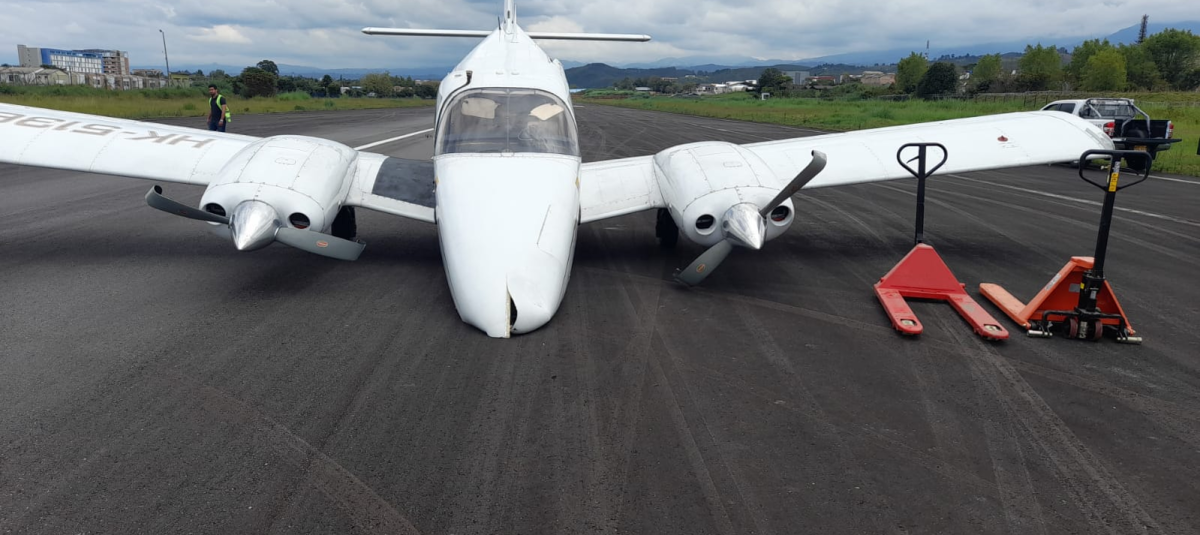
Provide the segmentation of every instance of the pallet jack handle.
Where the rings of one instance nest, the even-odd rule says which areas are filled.
[[[1106,192],[1102,210],[1100,226],[1096,244],[1092,274],[1102,280],[1109,233],[1115,202],[1116,193],[1121,190],[1145,181],[1149,176],[1152,160],[1149,154],[1144,151],[1112,150],[1088,150],[1081,155],[1079,162],[1079,175],[1084,181],[1101,189]],[[1139,180],[1119,185],[1122,159],[1144,158],[1144,170]],[[1095,159],[1094,156],[1107,156],[1110,160],[1109,170],[1107,181],[1103,183],[1088,178],[1085,174],[1088,161]]]
[[[898,150],[896,155],[898,163],[918,180],[915,238],[915,244],[924,243],[923,233],[925,188],[925,179],[930,176],[944,165],[948,158],[948,152],[943,144],[931,142],[922,143],[908,143],[901,146]],[[928,161],[928,150],[931,146],[940,149],[942,153],[941,161],[930,169],[927,165]],[[919,150],[916,156],[905,161],[903,157],[904,150],[913,146]],[[918,162],[916,171],[907,164],[915,160]]]

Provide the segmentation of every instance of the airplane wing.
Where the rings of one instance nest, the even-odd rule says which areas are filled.
[[[385,213],[435,223],[435,186],[433,161],[429,160],[413,160],[390,157],[372,153],[360,152],[353,186],[346,201],[347,205],[358,206]]]
[[[581,223],[628,214],[655,207],[663,207],[664,203],[653,170],[653,156],[638,157],[582,164],[580,181]]]
[[[212,182],[235,155],[260,139],[256,137],[22,106],[0,104],[0,162],[203,186]],[[430,222],[434,222],[433,162],[398,159],[359,151],[352,183],[345,204]]]
[[[917,142],[938,142],[947,147],[948,160],[937,174],[955,173],[1077,160],[1083,150],[1112,148],[1111,140],[1090,123],[1061,112],[1021,112],[765,142],[743,145],[766,163],[781,182],[780,187],[811,162],[813,149],[824,152],[828,158],[828,166],[805,187],[814,188],[908,178],[912,176],[896,161],[896,152],[903,144]],[[665,206],[655,175],[653,156],[585,163],[581,171],[581,200],[584,222],[597,220]]]
[[[207,185],[237,152],[257,139],[253,137],[84,114],[5,104],[0,105],[0,162],[196,185]]]

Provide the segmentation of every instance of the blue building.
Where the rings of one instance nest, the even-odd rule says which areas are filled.
[[[18,55],[21,67],[38,67],[44,65],[50,65],[64,70],[70,73],[91,74],[129,74],[128,57],[127,53],[113,50],[67,50],[47,48],[27,47],[23,45],[18,45]]]

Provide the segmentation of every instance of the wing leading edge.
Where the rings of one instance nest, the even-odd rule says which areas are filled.
[[[0,104],[0,162],[188,184],[203,185],[210,183],[237,152],[258,139],[253,137],[143,122],[14,105]]]
[[[1078,118],[1057,112],[1020,112],[1015,113],[935,122],[749,144],[743,146],[761,158],[781,180],[787,180],[809,164],[813,149],[828,154],[828,167],[805,188],[813,188],[892,180],[912,177],[896,160],[896,152],[902,144],[916,142],[940,142],[948,148],[949,158],[939,174],[955,173],[1076,160],[1087,149],[1112,148],[1112,142],[1096,127]],[[581,200],[584,223],[665,206],[654,172],[653,156],[585,163],[581,170]]]

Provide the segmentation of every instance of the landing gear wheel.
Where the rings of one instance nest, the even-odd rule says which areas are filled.
[[[657,218],[655,232],[656,237],[660,240],[660,247],[664,249],[672,249],[677,245],[679,233],[679,230],[674,220],[667,209],[657,209]]]
[[[332,223],[330,233],[336,237],[353,241],[357,237],[356,228],[356,221],[354,207],[343,206],[340,210]]]

